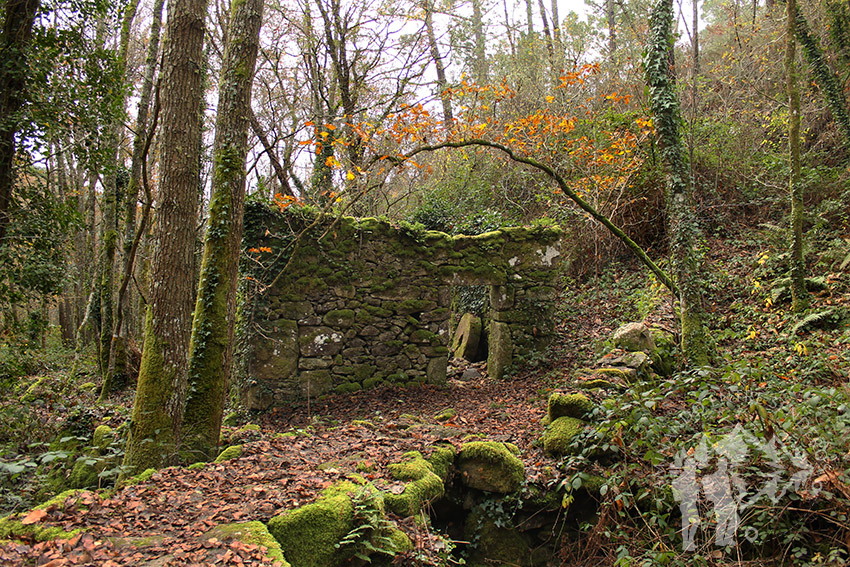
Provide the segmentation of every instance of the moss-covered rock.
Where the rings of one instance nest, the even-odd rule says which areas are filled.
[[[591,400],[582,394],[566,394],[555,392],[549,396],[547,407],[547,418],[550,423],[561,417],[571,417],[580,419],[584,418],[592,412],[595,406]]]
[[[154,468],[149,468],[134,476],[121,480],[119,484],[122,487],[126,486],[130,486],[144,482],[148,481],[158,470]]]
[[[471,313],[465,313],[461,318],[455,331],[452,341],[451,350],[456,358],[462,358],[468,360],[473,360],[477,352],[482,329],[482,323],[480,318]]]
[[[59,539],[70,539],[78,534],[83,530],[79,528],[71,531],[66,531],[59,527],[53,526],[47,526],[38,522],[29,524],[25,524],[21,521],[26,517],[26,514],[13,515],[0,518],[0,541],[5,540],[25,539],[39,541],[45,541]],[[40,510],[45,507],[39,507]],[[64,502],[65,498],[61,500]]]
[[[502,442],[469,442],[462,446],[457,461],[463,483],[469,487],[489,492],[506,494],[518,490],[525,479],[524,464]]]
[[[543,437],[544,450],[549,454],[558,456],[572,454],[576,454],[579,450],[572,446],[574,440],[577,435],[583,431],[585,424],[582,420],[572,417],[560,417],[551,422],[544,432]]]
[[[34,507],[34,509],[47,509],[64,507],[67,499],[74,500],[73,505],[77,505],[85,494],[91,494],[90,491],[79,489],[68,489],[54,496],[48,500]],[[81,508],[86,508],[86,506],[81,506]]]
[[[224,449],[217,457],[214,462],[219,463],[230,460],[235,459],[240,457],[243,451],[242,445],[234,445]]]
[[[435,415],[434,418],[437,421],[442,422],[450,420],[456,416],[456,411],[452,408],[446,408]]]
[[[635,322],[626,324],[617,329],[612,336],[612,340],[614,345],[627,351],[634,352],[641,351],[650,353],[656,350],[656,346],[650,329],[643,323]]]
[[[211,529],[203,535],[203,539],[215,538],[220,540],[229,539],[235,539],[249,545],[256,545],[266,549],[266,557],[274,561],[280,562],[281,567],[291,567],[289,562],[285,559],[279,543],[271,534],[266,525],[258,521],[221,524]]]
[[[393,478],[408,483],[401,494],[388,494],[384,496],[387,508],[399,516],[411,516],[416,514],[423,506],[437,498],[441,497],[445,492],[444,479],[434,472],[434,466],[429,462],[418,452],[411,452],[404,455],[402,462],[388,465],[388,471]],[[441,454],[439,463],[445,458],[445,454]],[[440,466],[441,473],[445,468]]]
[[[336,567],[342,565],[346,558],[346,552],[335,547],[354,527],[354,508],[349,494],[357,490],[358,486],[351,482],[344,481],[327,488],[315,502],[294,510],[287,511],[270,519],[268,523],[268,530],[279,544],[284,555],[295,567]]]
[[[107,425],[100,425],[93,431],[92,446],[102,452],[109,446],[113,439],[113,429]]]

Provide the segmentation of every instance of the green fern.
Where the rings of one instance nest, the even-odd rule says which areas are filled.
[[[792,333],[796,334],[816,328],[835,328],[847,318],[847,309],[837,306],[814,312],[807,315],[792,327]]]

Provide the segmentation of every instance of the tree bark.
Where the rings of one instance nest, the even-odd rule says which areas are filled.
[[[189,378],[191,386],[184,417],[182,453],[191,461],[210,460],[216,456],[226,391],[231,372],[239,253],[241,245],[245,194],[245,163],[247,152],[251,91],[258,48],[264,0],[243,0],[232,4],[230,22],[221,75],[213,161],[213,181],[208,231],[205,240],[198,297],[195,310],[190,347]]]
[[[109,395],[116,370],[119,348],[126,348],[127,332],[123,331],[128,302],[127,295],[129,278],[134,268],[135,251],[139,248],[136,239],[136,213],[139,189],[142,183],[141,176],[148,131],[148,116],[153,90],[153,79],[157,65],[164,0],[155,0],[152,16],[145,71],[138,107],[129,181],[126,188],[122,273],[122,282],[119,288],[108,356],[106,376],[101,393],[102,400]],[[126,375],[126,367],[119,370]]]
[[[790,113],[788,130],[789,138],[791,221],[791,263],[790,268],[792,308],[796,313],[808,309],[809,299],[805,281],[805,263],[803,251],[803,188],[800,177],[800,119],[801,107],[796,60],[797,6],[796,0],[786,0],[786,49],[784,65],[785,69],[786,87]]]
[[[9,217],[14,177],[14,161],[17,150],[15,140],[20,121],[19,113],[22,109],[26,98],[25,92],[28,73],[28,53],[35,17],[40,4],[39,0],[7,0],[4,9],[5,15],[0,42],[0,82],[0,246],[4,243]]]
[[[446,130],[450,130],[453,125],[453,114],[450,96],[447,91],[449,86],[442,58],[437,43],[433,25],[433,7],[432,0],[424,0],[423,7],[425,14],[425,25],[428,38],[431,57],[434,62],[437,78],[437,84],[440,91],[440,95],[443,111],[443,122]]]
[[[474,66],[475,80],[480,84],[487,84],[489,77],[489,71],[486,53],[485,38],[481,0],[472,0],[473,12],[472,20],[474,39],[475,39]]]
[[[608,53],[609,57],[613,57],[617,50],[616,20],[615,19],[615,9],[614,0],[606,0],[605,4],[606,20],[608,31]]]
[[[698,249],[702,236],[698,226],[693,204],[693,185],[679,128],[679,104],[671,71],[673,0],[658,0],[653,7],[650,20],[650,40],[645,62],[650,104],[662,158],[668,172],[667,210],[672,272],[678,288],[682,351],[689,365],[702,366],[709,363],[709,341],[704,321],[705,316],[702,301],[702,277],[700,272],[702,261]]]
[[[160,145],[160,186],[154,235],[155,247],[151,268],[151,287],[145,325],[143,353],[124,463],[129,475],[151,467],[159,468],[176,462],[187,389],[188,354],[193,303],[194,246],[199,178],[201,116],[199,110],[203,92],[204,60],[203,43],[205,31],[206,0],[169,0],[167,12],[166,37],[161,76],[162,139]]]

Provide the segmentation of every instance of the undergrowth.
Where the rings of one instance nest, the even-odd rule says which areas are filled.
[[[822,255],[810,251],[810,273],[820,276],[808,286],[813,294],[812,308],[804,314],[792,314],[787,298],[775,289],[787,270],[782,241],[769,226],[734,240],[713,243],[706,304],[717,352],[724,362],[715,368],[693,369],[631,385],[622,392],[608,391],[591,420],[599,425],[574,443],[580,453],[559,463],[563,474],[557,486],[571,490],[580,487],[594,473],[605,479],[598,491],[598,515],[583,525],[580,537],[561,549],[564,565],[591,561],[620,567],[642,565],[845,565],[849,563],[847,538],[850,534],[850,384],[849,290],[840,239],[823,239]],[[584,289],[581,305],[606,305],[618,314],[664,327],[664,300],[655,302],[655,312],[644,310],[654,286],[648,278],[611,272]]]

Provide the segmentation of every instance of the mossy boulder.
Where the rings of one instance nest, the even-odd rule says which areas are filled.
[[[114,439],[113,429],[106,425],[100,425],[93,431],[91,446],[87,448],[84,455],[78,457],[67,480],[67,486],[73,489],[98,488],[102,486],[105,478],[110,478],[109,485],[117,478],[121,455],[114,452],[110,455],[108,451],[110,445]]]
[[[280,567],[291,567],[284,557],[280,545],[269,531],[266,525],[258,521],[231,523],[218,525],[207,532],[202,536],[204,540],[215,538],[221,540],[234,539],[246,544],[259,546],[266,549],[266,558],[279,562]]]
[[[107,425],[101,425],[94,429],[92,440],[92,446],[96,449],[101,452],[105,451],[109,445],[113,440],[113,429]]]
[[[234,445],[224,449],[217,457],[214,462],[219,463],[226,461],[235,459],[240,457],[243,451],[242,445]]]
[[[566,394],[555,392],[548,398],[547,413],[548,422],[550,423],[561,417],[571,417],[580,419],[584,418],[592,412],[594,408],[594,404],[588,397],[583,394]]]
[[[412,516],[419,512],[424,505],[440,497],[445,493],[444,478],[435,472],[435,466],[423,457],[421,453],[413,451],[405,454],[402,461],[388,465],[388,472],[394,479],[408,483],[401,494],[386,494],[384,498],[388,509],[400,516]],[[443,465],[444,457],[442,454],[438,461],[438,470],[447,474],[449,469]]]
[[[20,539],[39,541],[45,541],[59,539],[71,539],[83,530],[79,528],[71,531],[65,531],[61,527],[47,526],[39,522],[24,524],[23,521],[29,512],[14,514],[0,518],[0,541]],[[78,499],[84,491],[71,490],[63,492],[34,509],[46,510],[63,505],[68,498]]]
[[[447,408],[437,413],[434,417],[435,420],[441,422],[449,421],[457,415],[456,411],[452,408]]]
[[[315,502],[281,514],[270,519],[268,523],[268,530],[279,544],[285,558],[296,567],[335,567],[343,565],[348,557],[348,550],[341,549],[336,546],[354,527],[354,506],[350,495],[360,487],[349,481],[342,481],[326,489]]]
[[[585,426],[585,422],[574,417],[568,417],[564,416],[556,419],[551,422],[544,432],[543,437],[544,450],[551,455],[559,456],[578,453],[579,450],[573,446],[573,441],[583,430]]]
[[[644,324],[639,322],[635,322],[625,324],[617,329],[612,336],[611,339],[615,346],[630,352],[636,352],[641,351],[649,353],[656,351],[656,347],[650,328]]]
[[[518,490],[525,479],[524,465],[521,460],[514,455],[504,443],[475,441],[467,443],[462,446],[457,459],[458,466],[462,481],[466,486],[484,491],[505,494]]]

